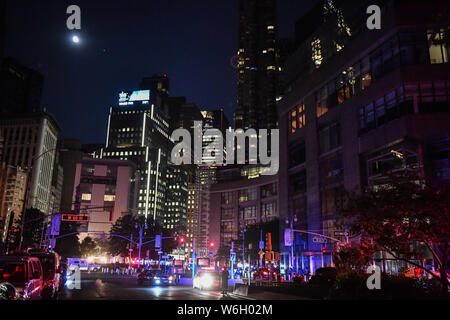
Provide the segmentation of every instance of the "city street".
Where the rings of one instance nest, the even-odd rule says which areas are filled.
[[[164,287],[138,286],[135,277],[129,277],[125,278],[102,273],[89,273],[83,272],[81,275],[81,289],[75,289],[71,290],[66,287],[61,291],[60,300],[217,300],[221,299],[220,291],[201,291],[197,289],[193,289],[191,285],[184,285]]]

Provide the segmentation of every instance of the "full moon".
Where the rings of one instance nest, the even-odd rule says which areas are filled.
[[[77,37],[76,35],[72,37],[72,41],[75,43],[79,43],[80,40],[78,36]]]

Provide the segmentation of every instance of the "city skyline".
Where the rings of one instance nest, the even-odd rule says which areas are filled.
[[[120,92],[137,88],[139,79],[156,74],[166,74],[171,81],[170,96],[184,96],[204,109],[224,108],[228,118],[232,120],[237,104],[236,95],[237,69],[232,67],[232,57],[237,54],[238,46],[236,39],[238,32],[238,1],[225,1],[211,6],[208,1],[197,1],[193,4],[181,2],[177,5],[160,2],[149,5],[141,1],[126,5],[128,14],[123,16],[121,9],[124,5],[120,1],[109,4],[104,11],[103,1],[90,2],[81,0],[77,4],[82,7],[82,29],[78,32],[80,40],[78,46],[71,43],[71,32],[66,29],[66,3],[58,1],[48,1],[41,3],[31,1],[25,5],[6,0],[6,45],[4,54],[18,59],[22,64],[44,74],[44,84],[41,106],[53,115],[62,127],[61,138],[80,138],[83,143],[102,143],[106,140],[107,114],[110,106],[114,105]],[[280,0],[278,4],[279,36],[294,38],[294,22],[305,13],[316,1],[294,1]],[[84,125],[75,127],[67,125],[74,120]],[[129,59],[131,46],[133,59]],[[41,22],[41,16],[48,18]],[[41,28],[34,28],[38,22]],[[171,12],[166,17],[163,12]],[[197,60],[202,63],[190,63]]]

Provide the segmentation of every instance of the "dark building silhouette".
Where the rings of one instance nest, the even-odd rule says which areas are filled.
[[[7,57],[3,59],[0,68],[0,96],[2,97],[0,100],[0,113],[16,113],[37,112],[41,110],[41,98],[44,78],[40,73],[24,66],[14,58]]]
[[[6,38],[6,25],[5,21],[6,7],[6,1],[2,0],[1,2],[0,0],[0,64],[3,57],[4,50]]]
[[[239,0],[239,27],[238,50],[238,87],[237,108],[234,114],[234,128],[243,128],[268,129],[277,127],[276,104],[279,74],[281,73],[277,40],[276,5],[276,0]]]

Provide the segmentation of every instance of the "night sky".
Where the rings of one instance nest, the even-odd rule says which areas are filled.
[[[37,70],[45,76],[42,105],[55,116],[62,129],[60,138],[79,138],[84,143],[104,143],[106,135],[107,117],[110,105],[116,105],[119,91],[137,89],[142,77],[157,74],[167,74],[170,80],[170,96],[186,96],[188,101],[196,103],[200,108],[210,109],[224,107],[231,123],[236,103],[236,70],[231,67],[230,58],[237,53],[238,17],[238,0],[232,0],[70,0],[6,0],[7,6],[6,16],[7,32],[5,55],[14,57],[26,66]],[[318,0],[278,0],[279,37],[294,37],[294,22],[305,13]],[[66,29],[66,8],[73,3],[81,7],[82,30],[77,31],[82,43],[76,45],[71,42],[73,31]]]

